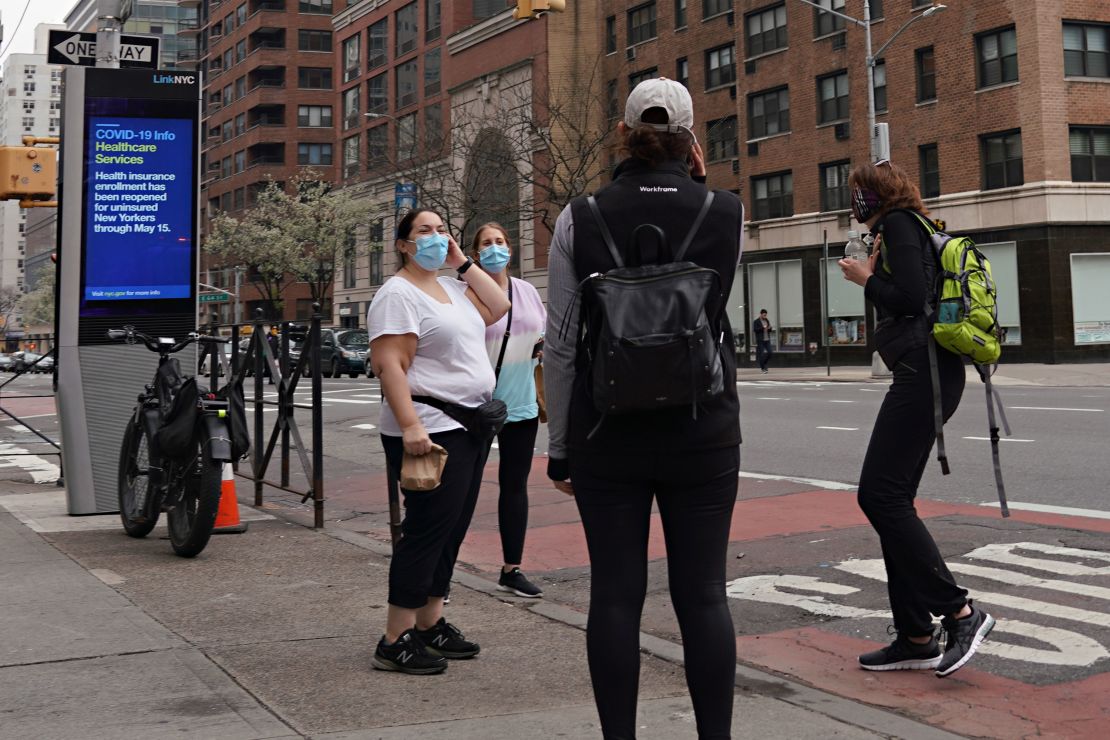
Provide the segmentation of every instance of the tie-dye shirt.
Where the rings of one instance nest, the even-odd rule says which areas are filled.
[[[537,361],[532,358],[533,348],[543,335],[546,319],[546,309],[536,289],[529,282],[510,277],[512,286],[512,326],[501,370],[494,392],[494,398],[502,400],[508,408],[507,422],[523,421],[538,416],[534,378],[534,368]],[[486,329],[486,345],[492,367],[496,367],[506,328],[507,315]]]

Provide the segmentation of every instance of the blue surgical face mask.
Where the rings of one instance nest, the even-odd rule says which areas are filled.
[[[417,237],[415,240],[406,240],[416,245],[416,252],[412,256],[413,260],[421,267],[426,270],[435,271],[439,270],[444,264],[447,256],[449,245],[448,237],[444,234],[437,233]]]
[[[487,271],[491,273],[498,273],[505,269],[510,260],[510,252],[508,247],[502,244],[493,244],[480,250],[478,254],[481,266]]]

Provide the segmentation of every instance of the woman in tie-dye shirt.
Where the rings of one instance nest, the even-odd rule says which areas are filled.
[[[539,422],[534,373],[546,320],[546,309],[536,289],[524,280],[510,277],[507,270],[512,253],[506,230],[497,223],[487,223],[477,230],[472,249],[473,258],[509,295],[512,306],[510,313],[486,329],[486,343],[491,363],[498,372],[494,398],[502,400],[508,408],[507,422],[498,437],[500,491],[498,513],[504,561],[498,588],[524,597],[537,598],[542,596],[542,590],[528,580],[520,570],[528,517],[528,481]],[[505,349],[499,371],[497,367],[503,345]]]

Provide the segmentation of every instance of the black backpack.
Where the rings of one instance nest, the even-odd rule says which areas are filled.
[[[705,306],[712,299],[721,297],[721,277],[716,271],[683,259],[713,203],[714,193],[710,190],[690,230],[677,252],[672,254],[666,234],[656,224],[641,224],[631,232],[627,252],[637,263],[627,267],[592,195],[586,200],[616,267],[607,272],[590,275],[578,287],[583,293],[583,320],[580,326],[579,351],[588,352],[589,386],[592,403],[603,416],[588,436],[592,438],[608,414],[623,414],[689,405],[693,418],[697,419],[697,404],[723,394],[725,385],[717,317],[711,321]],[[656,255],[653,265],[644,260],[643,234],[654,235]]]

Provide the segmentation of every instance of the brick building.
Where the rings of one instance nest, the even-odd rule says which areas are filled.
[[[335,91],[332,13],[343,9],[345,0],[181,0],[181,6],[198,5],[196,67],[203,72],[202,203],[206,204],[201,229],[217,210],[235,215],[250,206],[257,191],[269,181],[287,182],[309,168],[328,181],[335,178],[336,131],[333,111]],[[283,291],[284,319],[305,318],[311,315],[310,290],[305,283],[292,283]],[[234,288],[233,270],[201,267],[208,272],[202,281],[226,289]],[[262,307],[261,295],[249,284],[249,275],[243,280],[242,301],[245,319],[257,307]],[[232,319],[232,304],[214,304],[222,322]]]

